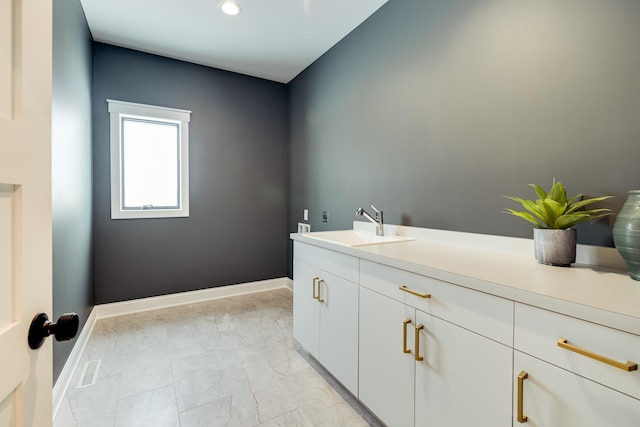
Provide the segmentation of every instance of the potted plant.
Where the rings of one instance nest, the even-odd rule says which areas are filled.
[[[551,189],[547,192],[537,184],[528,184],[534,189],[538,200],[528,200],[517,197],[504,196],[521,204],[525,211],[517,211],[513,209],[506,209],[504,212],[524,219],[534,225],[534,243],[536,259],[543,264],[562,266],[568,266],[575,261],[576,251],[576,230],[572,227],[585,221],[594,220],[611,215],[611,210],[606,208],[590,209],[584,209],[588,205],[608,199],[614,196],[604,196],[583,200],[583,195],[579,194],[567,200],[567,191],[560,181],[556,182],[554,177]]]

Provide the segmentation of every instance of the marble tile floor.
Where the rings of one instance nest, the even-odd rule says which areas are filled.
[[[381,426],[379,422],[312,358],[303,351],[292,337],[292,292],[286,289],[269,291],[105,319],[97,322],[54,423],[54,427],[73,427],[170,426],[182,427],[205,426]]]

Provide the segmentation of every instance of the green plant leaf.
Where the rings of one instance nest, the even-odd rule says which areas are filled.
[[[553,200],[563,205],[567,203],[566,195],[566,191],[561,181],[557,181],[553,186],[547,195],[547,199]]]
[[[544,189],[539,186],[535,184],[529,184],[529,186],[533,187],[536,194],[539,199],[544,200],[547,198],[547,193]]]
[[[579,201],[583,196],[583,194],[577,194],[577,195],[571,198],[567,203],[570,207],[572,205],[577,201]]]
[[[536,215],[544,226],[543,228],[547,228],[549,225],[549,215],[544,205],[544,201],[540,199],[537,199],[534,204],[535,206]]]
[[[589,219],[589,215],[581,214],[566,214],[559,217],[553,225],[553,228],[558,229],[567,229],[572,227],[579,223]]]
[[[571,213],[576,211],[590,204],[602,201],[614,197],[612,196],[604,196],[602,197],[593,198],[585,200],[584,200],[577,202],[570,206],[570,207],[567,211],[567,213]]]
[[[607,208],[597,208],[599,209],[594,209],[581,211],[575,212],[578,213],[584,213],[590,215],[596,215],[596,214],[600,215],[605,212],[610,214],[611,212],[611,210]]]
[[[586,221],[594,221],[601,218],[611,215],[611,213],[607,212],[599,214],[592,214],[588,212],[580,212],[577,213],[565,215],[558,219],[557,228],[561,228],[564,229],[573,227],[576,225]]]
[[[541,187],[535,184],[529,184],[534,190],[539,198],[535,201],[509,196],[503,196],[520,204],[527,212],[508,209],[503,212],[525,219],[538,228],[566,229],[588,220],[596,220],[612,214],[609,208],[601,208],[586,210],[585,206],[608,199],[614,196],[606,196],[583,200],[579,200],[584,196],[580,193],[567,201],[566,190],[560,181],[556,182],[554,177],[552,187],[548,193]]]
[[[533,201],[520,198],[519,197],[505,196],[505,197],[509,199],[517,202],[521,204],[523,208],[530,212],[536,216],[540,217],[541,212],[543,212],[543,209],[538,209]]]
[[[566,206],[564,203],[560,203],[550,198],[546,198],[542,203],[543,206],[547,215],[545,222],[549,228],[553,228],[558,218],[564,214]]]
[[[504,197],[511,200],[515,201],[519,203],[521,203],[521,201],[524,200],[518,197],[512,196],[502,196]]]
[[[533,224],[534,226],[539,228],[541,225],[539,221],[538,221],[529,213],[528,212],[516,211],[512,209],[506,209],[504,212],[521,218]]]
[[[522,206],[534,216],[538,219],[541,224],[545,224],[545,217],[546,217],[544,208],[537,204],[538,201],[534,202],[530,200],[522,200]]]

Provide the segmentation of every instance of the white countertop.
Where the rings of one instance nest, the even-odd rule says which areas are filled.
[[[556,267],[539,264],[535,259],[532,248],[529,252],[527,239],[487,236],[437,230],[435,239],[418,238],[418,240],[351,247],[313,238],[306,234],[291,233],[292,240],[311,244],[448,282],[516,301],[640,335],[640,282],[631,279],[628,272],[623,269],[584,264],[574,264],[570,267]],[[473,244],[463,244],[465,235],[472,236]],[[484,237],[488,239],[486,245],[481,243]],[[514,248],[505,248],[504,242]],[[447,239],[447,233],[451,233],[451,239]]]

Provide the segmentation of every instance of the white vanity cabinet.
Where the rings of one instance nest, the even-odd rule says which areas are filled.
[[[464,425],[511,426],[512,410],[512,387],[511,383],[513,351],[511,347],[479,334],[477,330],[490,330],[493,323],[496,328],[492,333],[509,342],[513,332],[503,336],[503,332],[512,328],[513,302],[466,289],[447,289],[459,287],[422,276],[367,261],[361,260],[360,318],[359,399],[389,426]],[[475,316],[464,308],[475,304]],[[436,312],[449,318],[445,320],[427,312]],[[464,323],[465,327],[454,324],[456,320]]]
[[[500,241],[515,249],[498,253],[445,242],[422,241],[346,249],[340,245],[314,244],[304,235],[294,237],[294,337],[387,426],[447,426],[626,427],[640,427],[640,321],[640,313],[637,309],[640,287],[625,275],[606,269],[582,268],[561,269],[543,266],[518,252],[519,241]]]
[[[296,242],[294,248],[294,297],[293,330],[294,338],[326,368],[337,379],[352,393],[357,396],[358,384],[358,292],[359,262],[357,258],[320,248]]]
[[[515,313],[514,349],[514,425],[527,424],[537,426],[588,427],[604,426],[628,427],[640,425],[640,375],[636,363],[640,362],[640,336],[628,333],[545,310],[517,303]]]

